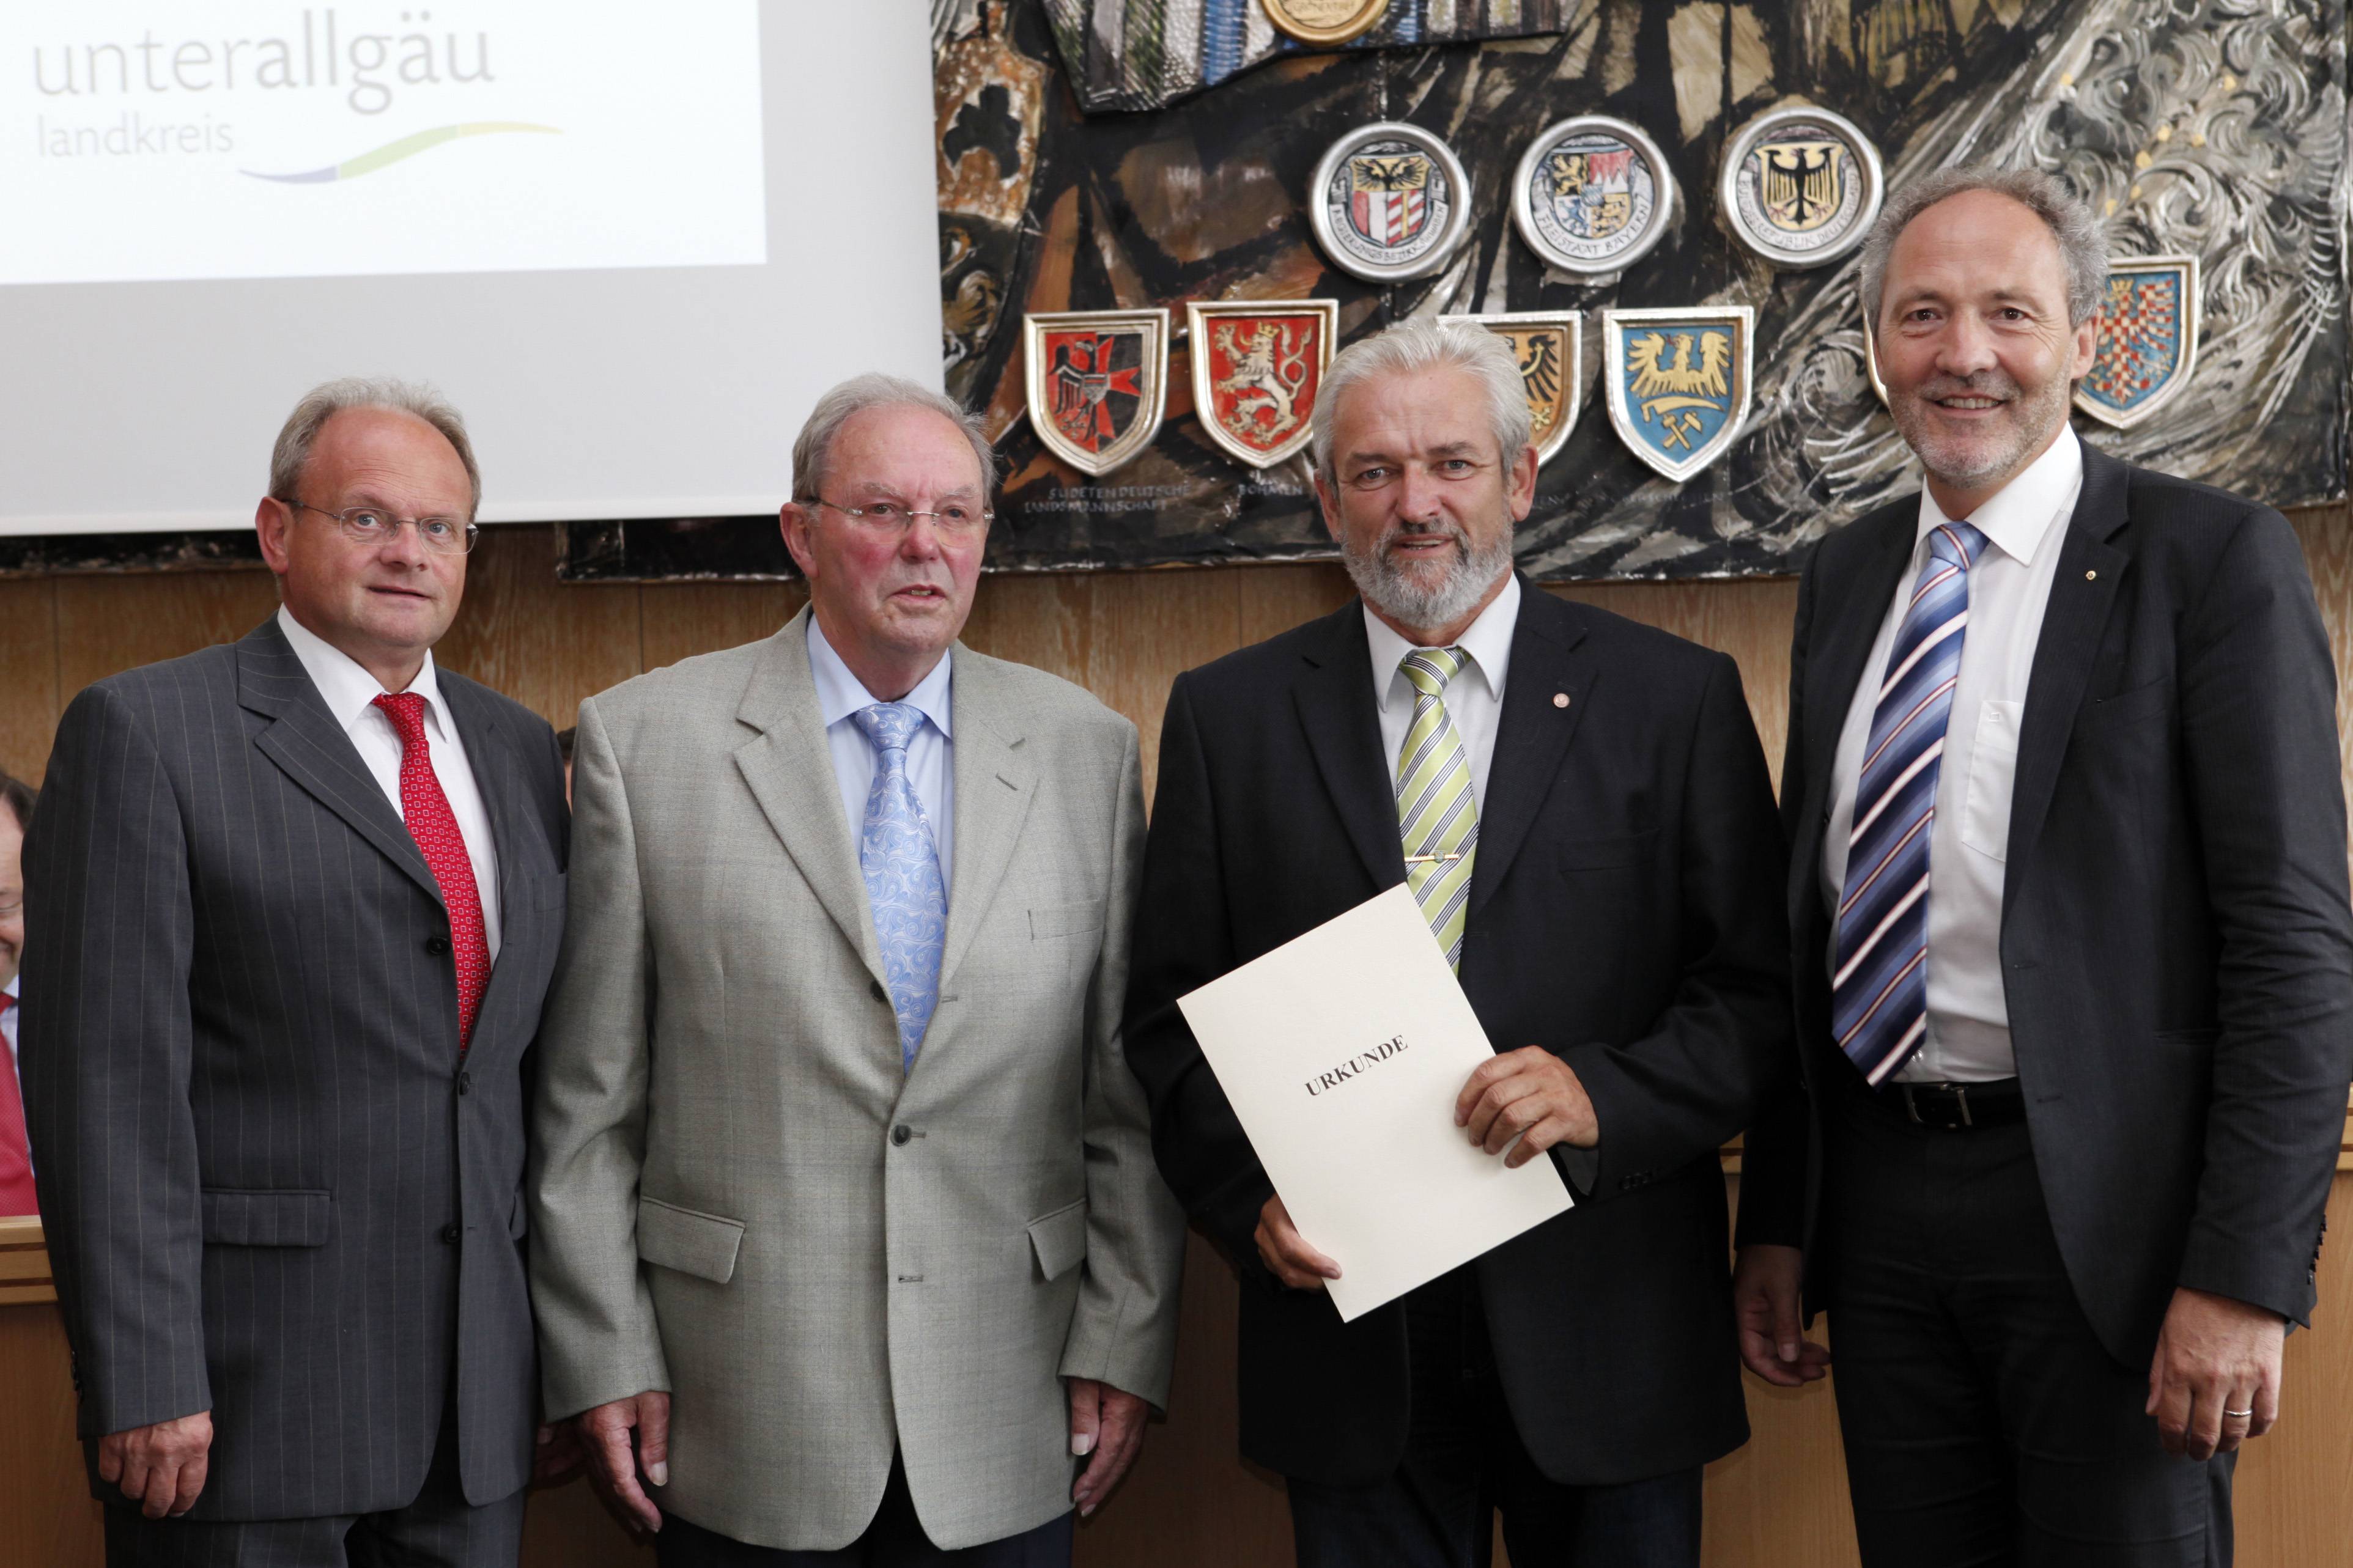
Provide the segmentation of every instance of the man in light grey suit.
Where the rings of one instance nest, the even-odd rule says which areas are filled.
[[[559,966],[534,1121],[534,1285],[550,1414],[580,1414],[595,1475],[617,1513],[658,1535],[664,1564],[1067,1563],[1073,1507],[1092,1512],[1134,1457],[1147,1405],[1163,1403],[1171,1367],[1183,1222],[1154,1168],[1144,1099],[1124,1063],[1119,1025],[1144,825],[1134,727],[1066,681],[960,647],[987,533],[991,452],[975,420],[935,393],[868,375],[821,398],[797,441],[783,534],[809,584],[810,607],[769,639],[652,672],[582,704],[575,746],[573,929]]]

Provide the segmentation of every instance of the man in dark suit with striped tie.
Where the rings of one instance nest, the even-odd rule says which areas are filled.
[[[2284,1330],[2306,1320],[2353,1058],[2353,942],[2331,654],[2295,534],[2272,509],[2121,463],[2079,442],[2067,423],[2073,384],[2091,369],[2108,264],[2095,219],[2051,176],[1959,169],[1896,193],[1864,253],[1862,284],[1891,412],[1926,473],[1926,489],[1826,538],[1808,563],[1797,612],[1783,792],[1803,1083],[1749,1135],[1736,1295],[1748,1366],[1785,1386],[1823,1376],[1824,1352],[1799,1338],[1800,1305],[1827,1308],[1852,1501],[1865,1564],[2211,1565],[2229,1563],[2234,1452],[2277,1416]]]
[[[338,382],[306,396],[280,434],[256,524],[284,605],[242,641],[99,681],[64,716],[26,850],[29,928],[21,1054],[39,1193],[111,1564],[512,1564],[534,1456],[535,1359],[522,1255],[523,1074],[562,933],[568,825],[553,731],[523,708],[433,664],[462,595],[480,479],[461,420],[432,394],[397,384]]]

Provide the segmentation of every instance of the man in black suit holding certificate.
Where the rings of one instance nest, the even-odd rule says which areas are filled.
[[[1318,495],[1363,602],[1178,678],[1167,708],[1128,1001],[1128,1058],[1152,1099],[1155,1148],[1168,1184],[1244,1274],[1240,1326],[1241,1450],[1287,1478],[1302,1564],[1482,1563],[1495,1507],[1518,1564],[1697,1564],[1701,1467],[1746,1438],[1731,1314],[1720,1144],[1743,1128],[1786,1068],[1788,1005],[1778,896],[1783,854],[1766,767],[1731,659],[1532,588],[1512,570],[1512,526],[1529,511],[1537,471],[1521,382],[1506,345],[1484,329],[1413,322],[1349,348],[1332,364],[1314,414]],[[1345,1326],[1321,1287],[1335,1267],[1294,1229],[1176,1005],[1182,995],[1401,882],[1409,884],[1499,1054],[1470,1077],[1452,1112],[1466,1136],[1514,1163],[1548,1152],[1580,1197],[1577,1207]]]

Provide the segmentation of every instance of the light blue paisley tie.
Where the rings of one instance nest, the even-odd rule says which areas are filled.
[[[881,951],[886,984],[897,1019],[903,1072],[910,1070],[936,1005],[944,941],[947,900],[934,839],[907,771],[907,746],[925,716],[908,703],[878,703],[849,716],[877,752],[877,767],[864,812],[860,858]]]

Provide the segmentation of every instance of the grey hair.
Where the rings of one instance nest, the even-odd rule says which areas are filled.
[[[324,383],[307,393],[290,415],[276,440],[271,458],[269,495],[280,502],[293,504],[318,436],[333,415],[353,409],[381,409],[408,414],[427,423],[449,442],[461,461],[471,489],[468,520],[479,510],[481,489],[480,471],[462,416],[437,390],[426,384],[388,378],[347,377]]]
[[[2108,258],[2105,237],[2090,210],[2059,177],[2038,170],[1963,166],[1943,170],[1906,184],[1891,197],[1877,219],[1862,253],[1862,294],[1867,318],[1877,327],[1886,271],[1894,246],[1905,228],[1926,208],[1964,194],[1983,191],[2005,196],[2029,208],[2046,225],[2057,244],[2068,283],[2070,327],[2079,327],[2097,312],[2107,284]]]
[[[1335,411],[1347,390],[1376,377],[1443,368],[1460,368],[1478,379],[1488,395],[1490,420],[1504,466],[1508,468],[1529,443],[1533,427],[1524,382],[1509,342],[1482,326],[1415,318],[1348,345],[1335,357],[1317,393],[1312,414],[1312,448],[1314,466],[1329,484],[1336,484],[1333,450]]]
[[[842,426],[856,414],[878,407],[913,407],[934,412],[951,422],[972,446],[980,474],[984,504],[994,486],[996,472],[995,452],[979,416],[946,396],[908,380],[881,373],[868,373],[839,383],[818,398],[796,439],[792,452],[794,501],[806,502],[819,499],[832,445]]]

